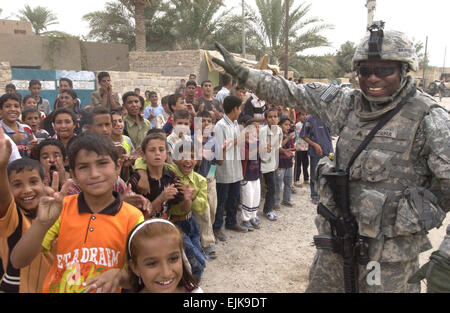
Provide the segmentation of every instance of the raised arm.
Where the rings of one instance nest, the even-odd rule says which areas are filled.
[[[6,136],[2,127],[0,125],[0,218],[4,217],[10,204],[12,199],[12,195],[10,190],[8,177],[7,172],[7,167],[10,156],[11,155],[12,147],[10,142]]]
[[[214,62],[221,66],[229,73],[237,79],[241,85],[244,85],[255,93],[257,97],[271,104],[279,104],[287,107],[291,107],[319,117],[330,129],[334,134],[338,134],[347,121],[347,117],[350,111],[353,110],[353,98],[358,92],[348,88],[341,88],[332,84],[315,83],[305,84],[296,84],[287,80],[280,76],[274,75],[271,71],[251,69],[246,68],[235,61],[232,55],[220,44],[216,43],[216,47],[222,55],[224,60],[213,58]]]

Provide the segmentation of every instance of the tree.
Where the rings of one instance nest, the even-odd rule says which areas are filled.
[[[264,54],[268,54],[270,58],[271,63],[279,64],[285,54],[285,27],[286,23],[285,10],[285,1],[279,0],[256,0],[257,9],[255,22],[253,22],[248,36],[254,36],[254,39],[248,42],[249,51],[254,54],[259,58]],[[315,18],[307,18],[311,5],[303,3],[296,5],[295,0],[291,0],[289,8],[289,28],[288,32],[289,42],[289,56],[290,58],[307,49],[312,48],[329,45],[328,40],[320,33],[324,30],[332,28],[330,24],[320,24],[322,20]]]
[[[105,5],[105,10],[101,11],[94,11],[83,16],[83,19],[89,23],[90,30],[87,36],[88,39],[106,42],[123,43],[128,45],[131,50],[135,45],[134,26],[131,22],[133,18],[133,15],[126,6],[119,2],[107,2]]]
[[[28,5],[25,5],[24,9],[21,9],[18,16],[21,20],[30,22],[35,33],[37,35],[45,34],[45,32],[49,26],[56,24],[58,24],[56,15],[50,10],[45,7],[39,6],[32,8]]]
[[[348,73],[352,72],[352,59],[356,50],[356,45],[352,42],[348,41],[343,44],[340,47],[336,54],[336,61],[340,68],[338,73],[336,73],[336,76],[341,77],[345,74]]]
[[[169,32],[174,41],[174,49],[202,49],[208,46],[212,48],[215,35],[223,25],[223,21],[229,13],[225,11],[219,15],[219,11],[224,5],[223,0],[170,0],[170,7],[167,12],[166,17],[171,25]]]
[[[120,0],[121,3],[126,6],[131,7],[134,14],[135,24],[135,35],[136,51],[145,51],[147,46],[146,43],[146,38],[145,15],[145,9],[152,4],[152,0]]]

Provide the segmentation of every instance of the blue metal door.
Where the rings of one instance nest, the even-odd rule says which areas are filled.
[[[30,94],[28,89],[29,81],[34,79],[40,81],[42,86],[40,96],[49,100],[52,110],[54,109],[54,104],[58,94],[59,79],[64,77],[73,80],[73,88],[81,102],[81,106],[84,107],[90,104],[90,93],[96,90],[96,84],[95,73],[90,71],[75,71],[53,70],[26,69],[18,68],[12,68],[12,82],[16,87],[17,92],[24,96]]]

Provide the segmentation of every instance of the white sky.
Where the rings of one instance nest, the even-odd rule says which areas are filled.
[[[375,15],[375,20],[383,19],[386,23],[386,29],[393,29],[405,32],[412,38],[425,44],[426,36],[428,36],[428,54],[431,65],[440,67],[444,65],[444,56],[446,66],[450,66],[450,28],[447,21],[450,10],[450,0],[378,0]],[[348,40],[357,43],[365,33],[365,26],[367,22],[367,11],[365,7],[366,0],[304,0],[312,4],[309,16],[321,18],[325,23],[334,24],[334,29],[322,33],[332,42],[332,47],[310,50],[305,52],[315,54],[322,54],[328,52],[335,52],[341,44]],[[49,8],[58,16],[59,24],[53,26],[48,30],[60,30],[75,35],[86,35],[89,30],[87,22],[82,21],[82,16],[87,13],[98,10],[102,10],[107,0],[67,0],[63,1],[47,0],[16,0],[12,1],[0,1],[0,6],[3,10],[1,18],[12,17],[27,4],[33,7],[39,5]],[[241,0],[225,0],[227,8],[236,7],[240,13]],[[250,6],[255,7],[255,0],[245,0]],[[290,0],[300,4],[303,0]],[[448,51],[445,57],[446,46]]]

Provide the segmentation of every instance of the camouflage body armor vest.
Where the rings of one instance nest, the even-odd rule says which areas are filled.
[[[373,139],[357,158],[350,169],[349,177],[350,201],[351,210],[357,221],[360,235],[368,238],[370,259],[383,262],[397,262],[413,260],[422,252],[430,249],[431,245],[426,236],[428,230],[440,225],[446,214],[440,209],[436,198],[428,189],[431,185],[431,175],[425,163],[419,157],[420,151],[413,150],[420,148],[413,145],[416,134],[421,122],[434,103],[418,90],[416,95],[408,99],[403,108],[382,128],[378,131]],[[344,169],[353,153],[379,120],[361,121],[354,111],[352,111],[337,143],[337,148],[340,167]],[[317,178],[320,201],[334,213],[337,213],[331,192],[325,179],[320,176],[334,166],[326,157],[319,162],[317,170]],[[316,222],[320,234],[330,234],[329,223],[319,215]],[[356,97],[356,101],[362,101]]]

